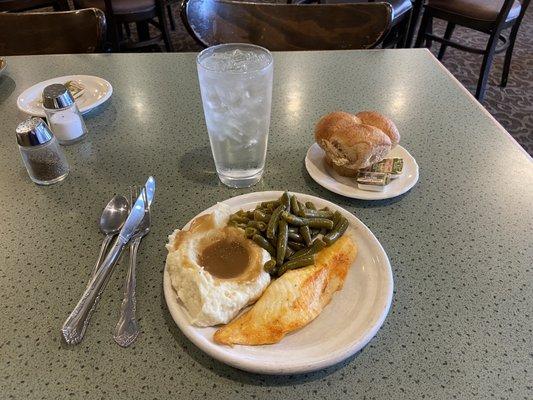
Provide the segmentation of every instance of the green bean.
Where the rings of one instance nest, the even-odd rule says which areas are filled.
[[[231,227],[239,228],[245,230],[247,226],[246,224],[242,223],[238,223],[234,221],[231,221],[227,224]]]
[[[289,224],[296,226],[302,226],[306,225],[306,221],[303,219],[297,216],[284,211],[283,213],[282,211],[281,217],[286,220]]]
[[[289,226],[289,232],[292,233],[297,233],[298,235],[299,231],[299,228],[294,226]]]
[[[288,237],[288,226],[286,220],[280,219],[278,223],[278,236],[276,254],[277,254],[276,259],[277,265],[280,266],[282,265],[285,258],[286,251],[287,247]]]
[[[272,239],[276,236],[276,233],[280,216],[284,210],[285,206],[281,204],[275,209],[269,222],[268,223],[266,233],[267,238]]]
[[[253,219],[256,221],[267,223],[268,223],[269,220],[271,215],[264,212],[256,209],[254,212]]]
[[[294,254],[294,252],[291,248],[287,246],[285,255],[284,260],[288,260],[289,257],[293,254]]]
[[[303,209],[302,213],[304,217],[311,218],[326,218],[331,219],[334,215],[334,213],[330,211],[321,211],[309,209]]]
[[[290,199],[291,211],[298,216],[300,208],[296,197],[295,195],[292,195]],[[289,211],[288,209],[287,211]]]
[[[309,256],[296,259],[295,259],[288,261],[281,266],[278,270],[277,275],[280,276],[287,271],[291,269],[301,268],[306,266],[311,265],[314,263],[314,257],[315,256],[311,255]]]
[[[332,229],[334,225],[333,221],[328,219],[322,218],[302,218],[284,211],[281,215],[283,219],[284,219],[290,224],[299,227],[307,225],[311,228],[321,228]]]
[[[331,245],[332,244],[342,236],[347,229],[349,224],[347,219],[345,217],[341,217],[340,221],[337,224],[328,234],[323,237],[324,242],[325,241],[327,245]]]
[[[306,248],[305,244],[298,242],[290,241],[289,239],[288,243],[288,247],[295,251],[298,251]],[[292,257],[292,254],[291,255]]]
[[[300,217],[304,217],[304,213],[303,211],[305,208],[304,204],[298,201],[297,203],[299,208],[298,212],[293,213],[297,215]]]
[[[230,214],[229,221],[231,222],[242,223],[246,223],[250,220],[247,217],[236,214],[232,214],[231,216]]]
[[[262,232],[266,230],[267,226],[265,222],[257,221],[253,220],[255,221],[250,221],[247,225],[250,227],[257,229],[257,230]]]
[[[285,210],[289,212],[290,212],[291,206],[290,197],[291,197],[287,191],[285,191],[281,197],[280,200],[282,205],[283,204],[285,206]]]
[[[252,238],[253,241],[261,247],[268,251],[271,256],[274,257],[276,256],[276,252],[274,248],[265,238],[260,235],[256,234]]]
[[[337,225],[340,220],[341,220],[342,216],[340,212],[336,211],[334,214],[332,219],[334,223],[334,226]]]
[[[300,227],[299,231],[305,242],[307,246],[311,246],[312,244],[311,232],[310,231],[309,226],[304,226]]]
[[[299,234],[298,233],[289,231],[288,237],[290,241],[291,240],[297,242],[304,242],[304,238]]]
[[[269,209],[278,207],[281,203],[279,200],[273,200],[275,201],[262,202],[260,205],[260,207],[264,208],[268,208]]]
[[[307,219],[307,225],[311,228],[317,228],[322,229],[320,228],[325,228],[329,230],[333,228],[334,224],[332,220],[323,218],[310,218],[312,219]]]
[[[311,202],[309,201],[305,203],[305,207],[311,210],[316,210],[316,206]]]
[[[245,234],[246,238],[250,239],[254,237],[253,236],[258,234],[259,233],[258,230],[252,227],[247,227],[245,230]]]
[[[271,259],[264,264],[264,269],[266,272],[271,274],[276,272],[276,261],[273,259]]]
[[[327,246],[325,242],[321,239],[317,238],[313,243],[312,247],[305,248],[294,253],[290,258],[292,260],[318,253],[320,251]]]

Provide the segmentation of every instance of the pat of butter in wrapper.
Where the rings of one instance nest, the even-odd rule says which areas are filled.
[[[402,174],[403,168],[403,159],[399,158],[386,158],[379,162],[374,164],[367,168],[360,170],[366,172],[373,172],[386,173],[390,174],[392,179],[396,178]]]
[[[363,190],[374,191],[384,191],[385,187],[390,183],[390,174],[386,173],[374,172],[368,172],[362,171],[358,173],[356,180],[358,184],[358,188]]]

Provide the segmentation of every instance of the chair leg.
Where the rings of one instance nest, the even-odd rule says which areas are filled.
[[[417,38],[415,43],[415,47],[419,48],[422,47],[423,43],[425,39],[425,34],[427,33],[427,29],[431,18],[429,15],[428,11],[426,10],[423,15]]]
[[[515,42],[519,27],[520,23],[515,23],[510,33],[509,38],[509,46],[506,51],[504,64],[502,76],[500,84],[501,87],[506,87],[508,79],[513,51]]]
[[[477,87],[475,96],[479,102],[482,102],[485,96],[486,86],[492,64],[493,59],[498,38],[499,32],[491,34],[484,56]]]
[[[161,5],[161,6],[158,7],[158,17],[160,28],[163,38],[164,43],[165,45],[166,51],[171,52],[173,51],[173,45],[171,41],[169,28],[168,23],[167,15],[165,15],[165,7]]]
[[[149,26],[147,21],[139,21],[141,22],[136,22],[136,27],[138,35],[138,38],[139,42],[146,41],[150,39]]]
[[[131,30],[129,24],[130,23],[124,23],[124,28],[126,35],[126,36],[129,40],[131,37]]]
[[[411,47],[415,34],[415,30],[419,20],[424,0],[415,0],[413,3],[413,8],[411,12],[411,16],[407,33],[406,40],[406,47]]]
[[[456,25],[454,24],[456,23],[448,22],[445,32],[444,37],[445,40],[450,40]],[[447,46],[445,43],[442,43],[437,58],[440,60],[442,60],[444,56]]]
[[[426,31],[428,34],[432,34],[433,32],[433,20],[432,16],[429,20],[426,30]],[[426,47],[429,49],[431,49],[433,42],[431,39],[427,38],[426,41]]]
[[[166,7],[170,25],[170,29],[174,32],[176,28],[176,24],[174,16],[171,5],[169,4],[168,3]]]
[[[399,36],[396,48],[407,48],[408,34],[409,29],[411,20],[413,17],[413,12],[414,11],[410,10],[408,15],[406,16],[401,28],[399,30]]]

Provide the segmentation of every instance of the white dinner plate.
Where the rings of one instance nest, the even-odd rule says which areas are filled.
[[[358,255],[350,269],[343,288],[335,294],[332,300],[318,317],[305,327],[284,337],[279,343],[271,345],[251,346],[237,345],[233,347],[216,344],[212,338],[217,327],[198,328],[190,324],[187,313],[174,291],[167,269],[164,270],[164,292],[167,305],[174,320],[186,337],[207,354],[220,361],[237,368],[255,373],[274,374],[278,375],[310,372],[333,365],[351,356],[364,347],[377,332],[383,323],[391,303],[393,291],[393,280],[391,268],[387,255],[374,235],[362,222],[349,212],[330,202],[313,196],[295,193],[300,200],[314,202],[317,207],[326,207],[341,212],[349,221],[351,230],[358,247]],[[240,209],[253,209],[258,203],[279,198],[283,192],[270,191],[245,194],[222,202],[234,212]],[[213,211],[214,206],[198,215]],[[190,221],[185,227],[189,227]]]
[[[40,82],[27,89],[18,96],[17,105],[20,110],[33,116],[46,117],[42,105],[42,92],[45,87],[51,84],[58,83],[65,83],[72,80],[80,82],[85,87],[85,91],[75,101],[81,113],[86,113],[108,100],[112,94],[113,89],[110,83],[104,79],[98,77],[85,75],[69,75],[55,78]]]
[[[404,169],[402,175],[389,183],[382,192],[378,192],[362,190],[357,187],[357,183],[354,178],[344,177],[338,174],[330,167],[326,164],[324,151],[320,148],[318,144],[314,143],[309,149],[306,155],[305,162],[306,169],[311,177],[320,185],[333,192],[347,197],[365,200],[379,200],[391,198],[398,196],[410,190],[417,183],[419,176],[419,168],[414,158],[406,149],[399,145],[390,151],[386,158],[398,157],[404,159]]]

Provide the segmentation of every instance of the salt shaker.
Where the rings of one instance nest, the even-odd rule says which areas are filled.
[[[46,87],[43,91],[43,106],[50,128],[56,137],[60,144],[69,144],[80,140],[87,132],[85,124],[72,95],[65,85],[61,84],[53,84]]]
[[[41,118],[33,117],[22,122],[17,126],[16,131],[17,141],[22,158],[28,173],[33,182],[40,185],[50,185],[64,179],[69,174],[69,166],[62,150],[53,134],[45,122]]]

